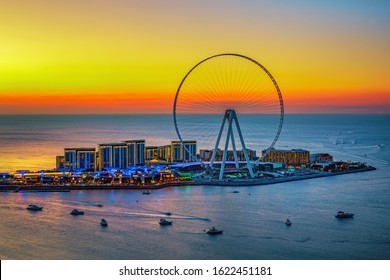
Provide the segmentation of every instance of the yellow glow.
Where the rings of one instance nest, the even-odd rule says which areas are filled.
[[[368,7],[341,6],[337,8],[316,2],[310,6],[278,2],[265,4],[261,1],[229,1],[222,6],[216,1],[74,1],[8,1],[2,5],[0,13],[0,100],[0,113],[36,113],[27,102],[35,101],[43,109],[55,112],[50,106],[61,106],[55,103],[45,102],[50,99],[66,100],[67,96],[81,95],[93,97],[86,105],[89,112],[99,113],[104,99],[100,96],[115,96],[121,101],[148,98],[152,98],[156,104],[161,101],[166,107],[170,98],[172,103],[177,88],[182,78],[193,65],[211,55],[227,52],[241,53],[261,62],[273,75],[278,82],[284,96],[293,103],[300,100],[308,106],[321,104],[331,96],[329,106],[340,103],[363,104],[372,94],[376,104],[390,106],[389,63],[390,34],[383,24],[384,19],[379,6],[370,14],[363,12]],[[67,111],[63,113],[78,113],[77,108]],[[108,111],[117,112],[116,107],[108,107]],[[149,113],[147,105],[144,112]],[[99,97],[94,101],[96,93]]]

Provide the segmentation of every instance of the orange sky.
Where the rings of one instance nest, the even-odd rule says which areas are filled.
[[[286,113],[390,113],[390,32],[390,3],[386,1],[302,1],[223,1],[189,1],[167,0],[130,1],[126,0],[109,1],[97,0],[75,1],[26,0],[22,1],[3,1],[0,11],[0,114],[107,113],[171,113],[175,94],[180,81],[191,67],[206,57],[219,53],[232,52],[244,54],[262,63],[272,74],[280,86],[285,103]]]

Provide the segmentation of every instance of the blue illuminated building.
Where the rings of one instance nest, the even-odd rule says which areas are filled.
[[[66,148],[64,149],[65,159],[64,165],[66,168],[73,169],[95,169],[96,148]]]
[[[129,141],[125,141],[127,149],[127,165],[129,166],[142,165],[145,163],[145,140],[127,140]]]

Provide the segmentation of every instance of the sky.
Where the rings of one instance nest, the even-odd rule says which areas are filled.
[[[141,1],[123,0],[68,0],[64,1],[48,0],[1,0],[0,5],[0,114],[96,114],[171,113],[177,88],[185,75],[195,64],[207,57],[221,53],[237,53],[253,58],[266,67],[277,81],[282,93],[286,113],[390,113],[390,1],[333,0],[327,1],[196,0],[145,0]]]

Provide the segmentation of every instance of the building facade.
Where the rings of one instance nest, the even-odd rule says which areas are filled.
[[[96,150],[95,148],[65,148],[64,151],[64,158],[65,156],[64,166],[65,168],[74,169],[95,169],[96,165],[95,166]]]
[[[171,145],[164,145],[166,146],[161,146],[157,147],[157,155],[159,160],[163,160],[168,162],[171,161]]]
[[[127,147],[125,143],[109,143],[107,144],[99,144],[98,147],[98,165],[100,170],[107,168],[113,168],[122,169],[127,168]]]
[[[173,162],[182,162],[195,161],[196,157],[197,143],[195,140],[186,140],[188,141],[183,141],[184,145],[183,145],[181,141],[171,141],[171,150],[170,148],[171,156],[170,161]]]
[[[145,160],[149,160],[158,159],[158,148],[160,147],[154,146],[146,146],[145,149]]]
[[[127,150],[127,166],[132,166],[141,165],[145,163],[145,140],[129,140],[125,142]]]
[[[310,152],[306,150],[300,149],[284,150],[272,148],[269,152],[262,160],[264,162],[277,162],[284,163],[290,165],[295,165],[295,166],[308,163],[310,162]],[[263,154],[267,151],[263,150]]]
[[[310,161],[313,162],[321,162],[326,161],[324,162],[329,162],[333,161],[333,156],[327,153],[319,153],[315,154],[311,154],[310,157]]]
[[[214,150],[200,150],[200,159],[204,161],[210,161],[214,152]],[[247,149],[247,152],[249,160],[253,160],[257,159],[256,152],[255,150]],[[223,150],[218,149],[215,157],[215,161],[222,161],[223,157]],[[237,156],[239,161],[246,161],[245,156],[243,150],[237,150]],[[226,157],[227,162],[228,161],[234,161],[234,154],[233,150],[228,150]]]
[[[56,169],[66,168],[65,167],[65,156],[56,156]]]

